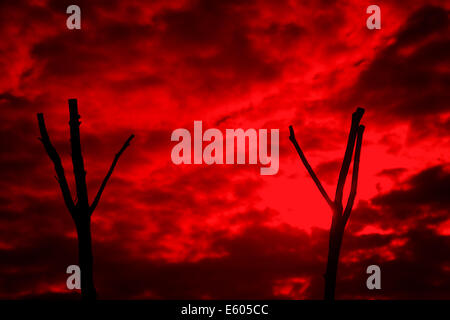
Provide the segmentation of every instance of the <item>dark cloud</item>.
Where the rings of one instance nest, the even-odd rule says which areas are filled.
[[[341,273],[339,284],[342,291],[339,297],[352,299],[357,298],[368,299],[372,298],[383,299],[448,299],[450,287],[448,264],[449,260],[448,253],[450,242],[450,237],[441,235],[425,227],[419,226],[399,236],[378,236],[382,238],[399,238],[392,242],[391,248],[385,247],[376,255],[372,254],[364,258],[358,259],[358,264],[342,264]],[[364,284],[367,278],[366,267],[373,264],[380,266],[381,272],[381,283],[382,289],[369,291]],[[402,245],[395,245],[395,241],[401,241]],[[371,242],[369,249],[373,247]]]
[[[405,168],[391,168],[389,169],[384,169],[377,174],[380,176],[385,176],[390,178],[396,180],[403,174],[408,170]]]
[[[386,194],[382,194],[375,197],[372,201],[375,205],[385,206],[391,208],[395,207],[403,211],[407,214],[408,209],[414,210],[414,208],[419,208],[424,205],[429,206],[430,209],[438,210],[441,209],[445,210],[449,208],[450,202],[448,195],[448,190],[450,190],[450,173],[445,165],[438,165],[424,170],[408,179],[402,186],[402,189],[395,189]]]
[[[127,261],[117,260],[118,251],[110,255],[104,255],[98,263],[99,268],[105,271],[98,275],[104,291],[116,297],[141,297],[148,293],[151,298],[177,299],[189,297],[194,298],[239,299],[278,298],[273,289],[275,281],[297,277],[306,277],[324,266],[318,259],[306,233],[289,227],[273,228],[253,224],[234,237],[221,233],[208,235],[213,240],[213,251],[222,254],[222,256],[201,259],[200,261],[172,263],[144,260]],[[317,245],[320,249],[326,242],[322,241]],[[112,249],[102,248],[102,253]]]
[[[446,165],[440,165],[426,169],[399,182],[399,186],[388,192],[377,196],[372,199],[372,204],[363,201],[352,214],[343,246],[344,250],[341,279],[349,279],[340,281],[342,298],[377,298],[390,299],[394,298],[407,299],[446,299],[450,290],[448,249],[450,243],[448,234],[441,232],[441,225],[449,219],[447,190],[450,176]],[[382,293],[370,292],[364,286],[366,277],[365,268],[372,264],[380,265],[382,272]],[[371,234],[358,234],[366,228],[370,226],[387,230],[386,233],[377,228]],[[348,262],[346,256],[354,257],[355,254],[359,256],[357,264]],[[357,272],[354,267],[359,268]]]
[[[406,23],[398,33],[396,45],[400,47],[415,43],[426,38],[431,34],[440,32],[448,28],[448,11],[441,7],[429,6],[425,6],[411,15],[408,19]]]
[[[434,132],[435,128],[433,124],[439,118],[439,114],[448,111],[448,107],[450,80],[450,74],[444,66],[449,64],[449,57],[444,53],[449,51],[450,47],[448,11],[441,7],[425,6],[412,14],[395,36],[395,41],[384,49],[379,52],[366,70],[362,71],[356,84],[352,90],[350,101],[354,104],[363,104],[376,116],[386,118],[386,114],[391,115],[385,120],[393,121],[414,120],[417,116],[422,116],[421,124],[430,121],[427,132]],[[419,129],[421,125],[412,127],[412,131]]]

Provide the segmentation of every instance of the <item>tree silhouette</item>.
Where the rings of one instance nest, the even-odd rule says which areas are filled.
[[[325,199],[332,210],[333,214],[329,238],[329,246],[326,272],[324,276],[325,280],[324,300],[334,300],[338,265],[341,245],[345,227],[351,213],[356,195],[360,156],[364,126],[359,124],[364,113],[364,109],[358,107],[352,116],[351,127],[343,161],[340,171],[334,201],[332,201],[325,190],[308,162],[295,137],[293,127],[289,125],[290,134],[289,138],[293,144],[303,163],[322,195]],[[344,210],[342,202],[344,185],[347,177],[354,150],[353,169],[350,193]]]
[[[99,202],[103,191],[121,155],[129,145],[134,136],[130,136],[116,155],[91,205],[89,205],[86,181],[86,174],[81,150],[80,135],[79,127],[80,123],[76,99],[69,99],[70,127],[70,135],[73,169],[76,186],[77,201],[75,203],[72,198],[65,175],[63,166],[59,155],[51,142],[45,125],[43,113],[38,113],[37,116],[41,137],[39,139],[42,143],[49,157],[53,163],[56,173],[56,178],[59,184],[65,204],[75,224],[78,238],[78,243],[79,265],[81,272],[81,287],[82,299],[89,300],[95,300],[97,295],[93,279],[93,261],[90,224],[92,214]]]

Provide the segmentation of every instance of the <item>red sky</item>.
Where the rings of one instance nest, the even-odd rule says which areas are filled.
[[[321,299],[331,213],[288,140],[288,125],[293,124],[300,145],[330,195],[334,194],[340,164],[343,156],[352,112],[359,106],[367,109],[362,121],[366,128],[362,150],[358,196],[344,238],[337,287],[337,298],[450,298],[450,158],[450,63],[449,3],[444,1],[207,1],[79,1],[28,1],[0,2],[0,106],[2,122],[0,126],[0,298],[63,297],[70,293],[65,286],[67,265],[77,264],[75,229],[60,194],[53,167],[38,139],[37,112],[44,112],[49,133],[64,162],[65,171],[74,193],[70,155],[67,99],[77,97],[82,118],[81,132],[90,199],[94,196],[114,156],[130,133],[137,136],[123,155],[103,195],[92,221],[95,279],[100,298],[268,298]],[[202,120],[204,128],[280,128],[280,170],[276,176],[261,176],[257,165],[174,165],[171,161],[171,132],[179,127],[193,130],[193,120]],[[382,276],[382,290],[376,292],[365,289],[367,265],[379,264]],[[82,30],[66,29],[66,6],[77,3],[82,9]],[[365,8],[372,4],[380,5],[382,30],[367,30]]]

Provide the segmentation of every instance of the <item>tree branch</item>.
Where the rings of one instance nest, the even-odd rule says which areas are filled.
[[[126,141],[122,147],[117,154],[116,154],[114,159],[107,174],[104,179],[94,200],[90,207],[90,214],[92,215],[93,212],[97,206],[100,200],[103,191],[109,179],[112,174],[115,167],[121,155],[130,144],[131,141],[134,137],[133,133]]]
[[[339,175],[336,191],[335,198],[335,203],[341,213],[342,213],[342,203],[343,191],[346,179],[349,169],[352,158],[353,152],[354,147],[359,124],[364,113],[364,109],[360,108],[356,108],[358,109],[353,113],[352,118],[350,133],[349,133],[347,145],[341,169]]]
[[[69,103],[70,121],[69,123],[70,127],[70,136],[72,156],[73,170],[75,178],[78,202],[77,201],[77,206],[83,208],[88,209],[89,206],[88,201],[88,197],[86,181],[86,172],[84,167],[84,163],[81,150],[80,135],[79,127],[80,125],[80,115],[78,114],[77,101],[76,99],[69,99]]]
[[[318,188],[320,192],[329,205],[332,209],[334,212],[335,208],[333,202],[328,195],[318,178],[309,164],[295,137],[294,131],[292,126],[289,126],[290,134],[289,138],[291,142],[292,142],[298,153],[302,161],[308,172]]]
[[[71,215],[75,220],[75,205],[72,198],[65,175],[63,166],[59,155],[56,150],[53,146],[50,140],[45,124],[44,117],[42,113],[38,113],[37,116],[41,137],[39,139],[42,143],[48,155],[52,162],[53,162],[56,174],[56,178],[60,186],[64,201]]]
[[[354,204],[355,197],[356,197],[358,178],[359,171],[360,157],[362,143],[363,133],[365,128],[363,125],[359,125],[357,133],[357,137],[355,149],[355,154],[354,158],[352,178],[350,194],[343,214],[343,221],[345,226],[348,220]]]

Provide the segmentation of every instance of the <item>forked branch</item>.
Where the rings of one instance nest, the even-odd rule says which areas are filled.
[[[37,117],[41,136],[39,139],[42,143],[49,157],[53,163],[57,177],[57,180],[60,186],[64,201],[69,211],[73,218],[75,218],[75,205],[72,198],[65,175],[63,166],[59,155],[50,140],[46,127],[43,114],[38,112]]]
[[[349,197],[343,214],[344,222],[344,226],[348,220],[354,204],[355,197],[356,197],[358,178],[359,171],[360,157],[362,142],[363,135],[365,127],[363,125],[359,125],[357,132],[357,137],[355,149],[355,153],[353,163],[353,167],[351,187]]]
[[[340,212],[342,210],[342,203],[343,191],[346,179],[349,169],[353,154],[353,151],[358,130],[359,124],[364,113],[364,109],[360,108],[356,108],[358,109],[353,113],[352,118],[350,133],[349,133],[347,145],[342,166],[340,171],[336,190],[335,199],[335,203],[338,207]]]
[[[109,170],[104,179],[94,200],[90,207],[90,214],[92,214],[99,202],[103,191],[109,179],[112,174],[115,167],[121,155],[130,144],[131,141],[134,137],[133,133],[126,141],[122,147],[117,154],[116,154],[114,159]]]
[[[292,126],[289,127],[290,133],[289,138],[294,145],[303,163],[322,194],[332,209],[333,213],[329,237],[329,243],[327,265],[325,276],[325,285],[324,296],[326,300],[334,300],[340,249],[346,224],[348,220],[353,207],[356,195],[359,170],[360,157],[364,127],[360,122],[365,110],[361,108],[357,108],[352,117],[352,121],[343,162],[340,171],[336,191],[335,200],[331,201],[307,160],[296,140]],[[354,152],[352,179],[350,192],[345,209],[343,208],[342,201],[344,185],[348,174],[353,155]]]
[[[290,140],[293,144],[302,161],[308,172],[318,188],[320,192],[330,207],[334,210],[334,204],[323,187],[320,181],[316,175],[314,171],[308,162],[306,158],[295,137],[295,134],[292,126],[293,125],[289,126],[290,134],[289,138]]]
[[[97,296],[93,278],[93,260],[92,247],[91,224],[91,216],[97,205],[104,189],[121,155],[129,145],[134,136],[130,136],[116,155],[106,176],[102,183],[98,192],[91,206],[88,201],[88,194],[86,182],[86,173],[82,154],[80,136],[80,116],[78,112],[77,103],[77,99],[69,99],[70,122],[69,120],[73,169],[76,186],[77,201],[73,201],[65,176],[64,171],[60,157],[51,142],[45,126],[44,118],[42,113],[37,114],[39,128],[41,136],[40,139],[44,146],[47,153],[54,165],[58,180],[63,196],[66,205],[75,223],[78,240],[78,263],[81,270],[81,294],[83,300],[95,300]]]

